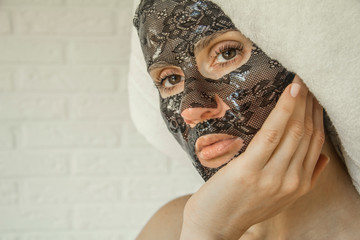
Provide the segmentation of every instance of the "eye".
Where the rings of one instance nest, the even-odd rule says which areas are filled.
[[[179,93],[183,91],[184,89],[185,76],[183,72],[180,68],[176,67],[168,67],[170,68],[161,69],[153,74],[153,78],[156,86],[158,88],[159,92],[163,98],[169,97]]]
[[[233,58],[238,54],[237,52],[238,50],[233,48],[231,49],[226,50],[217,56],[216,60],[221,63],[221,62],[225,62],[232,59]]]
[[[215,54],[213,63],[210,65],[213,67],[218,67],[219,63],[221,67],[236,62],[238,62],[238,60],[241,60],[242,51],[244,46],[240,43],[234,42],[227,42],[216,47],[215,50]]]
[[[249,59],[251,55],[252,42],[238,31],[236,30],[234,31],[228,31],[224,33],[220,33],[216,35],[210,40],[211,35],[200,40],[195,47],[195,55],[196,61],[199,71],[203,76],[207,78],[216,80],[237,69],[246,63]]]
[[[160,83],[163,87],[168,88],[173,87],[173,86],[178,84],[179,83],[184,80],[184,77],[180,75],[172,74],[174,75],[170,75],[163,78],[161,78]]]

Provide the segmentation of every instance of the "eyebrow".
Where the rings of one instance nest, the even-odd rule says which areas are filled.
[[[196,52],[200,51],[208,46],[210,42],[219,36],[227,32],[232,31],[237,31],[239,30],[235,28],[233,29],[227,29],[218,31],[208,36],[206,36],[199,40],[195,45],[194,52]],[[155,63],[154,63],[149,67],[147,71],[149,73],[155,69],[162,68],[170,66],[174,66],[164,61],[160,61]]]
[[[196,52],[200,51],[208,46],[210,42],[219,36],[227,32],[236,30],[238,29],[226,29],[214,33],[208,36],[204,37],[196,43],[195,47],[194,52]]]
[[[148,69],[149,74],[152,70],[159,68],[162,68],[170,66],[174,66],[168,63],[163,61],[158,61],[160,62],[153,63]]]

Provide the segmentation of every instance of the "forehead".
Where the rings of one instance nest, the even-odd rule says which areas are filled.
[[[155,63],[163,62],[175,65],[185,64],[186,60],[194,56],[194,45],[202,38],[227,29],[236,29],[230,18],[226,16],[220,7],[210,1],[200,0],[143,0],[138,7],[134,20],[134,24],[137,29],[145,59],[148,67]]]

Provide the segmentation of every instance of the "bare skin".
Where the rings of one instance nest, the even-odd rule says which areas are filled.
[[[321,152],[330,157],[331,160],[320,177],[314,189],[300,199],[292,205],[276,216],[265,221],[252,226],[244,233],[240,240],[265,240],[284,239],[301,240],[305,239],[318,240],[330,240],[332,239],[357,240],[360,233],[359,227],[360,217],[360,199],[358,194],[353,186],[344,166],[335,152],[331,144],[327,139]],[[181,234],[184,208],[188,200],[193,195],[186,195],[173,200],[165,205],[155,213],[143,229],[136,240],[149,240],[153,239],[162,240],[178,240]]]
[[[199,210],[188,206],[198,206],[210,209],[214,208],[211,204],[217,200],[212,198],[208,201],[201,201],[201,205],[196,205],[196,201],[210,192],[213,183],[205,183],[210,186],[210,191],[205,188],[191,196],[185,196],[177,199],[167,204],[155,214],[140,234],[137,239],[237,239],[245,240],[266,239],[312,239],[317,240],[324,239],[335,239],[356,240],[360,234],[359,224],[360,220],[360,197],[352,185],[349,177],[330,143],[326,141],[321,151],[324,155],[316,158],[312,167],[314,171],[310,179],[304,177],[295,189],[288,191],[285,200],[275,197],[278,193],[270,195],[266,198],[254,199],[261,205],[261,200],[267,207],[259,211],[250,204],[243,211],[242,206],[247,204],[240,204],[237,210],[231,201],[223,206],[230,206],[231,214],[239,209],[240,215],[239,220],[233,222],[226,220],[227,216],[216,215],[202,216],[205,214],[198,214]],[[288,149],[292,142],[287,139],[283,144],[279,143],[276,149]],[[222,222],[231,225],[229,232],[226,225],[219,226]],[[316,144],[310,142],[307,152],[312,151],[310,146]],[[332,159],[325,169],[325,166],[328,158]],[[232,164],[231,169],[238,168],[237,164]],[[314,129],[319,128],[316,124],[317,120],[314,120]],[[248,195],[254,194],[250,191],[243,194]],[[301,141],[295,148],[302,146]],[[220,238],[219,232],[225,237]],[[293,159],[289,166],[295,163]],[[300,114],[296,113],[291,118]],[[214,220],[214,216],[220,218]],[[203,231],[197,230],[202,227]],[[307,102],[309,106],[309,96]],[[282,162],[286,165],[290,163]],[[221,232],[225,228],[227,231]],[[206,224],[202,224],[209,220]]]
[[[178,240],[180,237],[182,227],[183,215],[184,207],[191,195],[187,195],[175,199],[171,201],[158,210],[144,227],[139,235],[138,234],[137,240],[174,240]]]

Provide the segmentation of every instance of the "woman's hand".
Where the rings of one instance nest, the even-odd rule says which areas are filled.
[[[320,154],[325,137],[324,137],[322,108],[298,77],[296,76],[294,82],[285,89],[276,106],[269,116],[244,153],[224,167],[207,182],[190,198],[185,207],[181,239],[239,239],[244,232],[251,226],[274,216],[280,212],[310,190],[328,162],[328,158]]]

